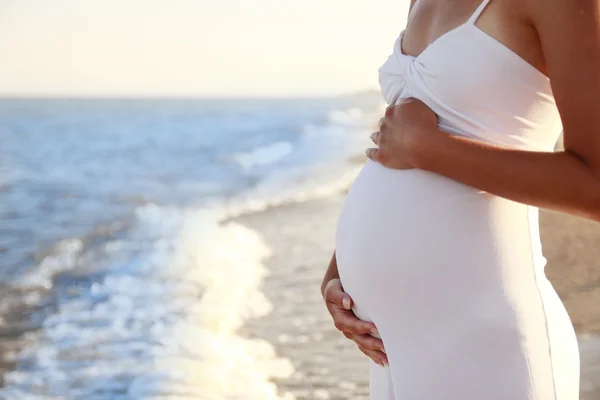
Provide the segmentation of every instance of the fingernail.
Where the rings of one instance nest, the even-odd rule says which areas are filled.
[[[369,153],[369,149],[366,149],[365,152],[365,153],[368,157]]]
[[[387,354],[384,347],[381,347],[380,350],[382,352],[385,354]]]
[[[349,308],[350,310],[350,300],[347,298],[343,298],[342,303],[343,307],[348,310]]]
[[[370,332],[374,334],[379,334],[378,330],[375,328],[371,328]]]

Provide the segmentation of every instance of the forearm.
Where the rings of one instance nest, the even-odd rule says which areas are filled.
[[[339,275],[337,267],[336,255],[335,251],[334,251],[328,267],[322,282],[321,289],[321,293],[324,294],[325,286],[326,288],[327,283],[333,279],[338,279]]]
[[[600,175],[573,153],[567,151],[552,153],[536,152],[508,149],[437,131],[424,137],[421,141],[416,137],[413,149],[413,164],[418,168],[439,174],[472,187],[518,202],[544,208],[552,209],[600,221]]]

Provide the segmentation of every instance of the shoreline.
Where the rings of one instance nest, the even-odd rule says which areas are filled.
[[[265,317],[248,321],[240,331],[242,335],[265,339],[275,347],[278,356],[290,359],[296,371],[290,378],[275,381],[281,393],[290,392],[299,400],[368,400],[368,360],[360,354],[356,346],[336,330],[326,309],[323,305],[320,289],[325,260],[329,261],[334,238],[335,221],[343,196],[339,195],[300,203],[293,203],[272,207],[264,211],[237,217],[235,221],[258,232],[272,251],[272,256],[264,262],[269,272],[263,282],[263,291],[273,306],[273,311]]]

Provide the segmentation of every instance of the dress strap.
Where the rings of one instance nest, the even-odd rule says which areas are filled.
[[[492,0],[483,0],[483,1],[475,11],[468,21],[468,24],[470,24],[474,25],[485,9],[491,1]]]

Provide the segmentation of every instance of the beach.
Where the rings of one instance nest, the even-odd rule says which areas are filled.
[[[0,400],[176,400],[191,399],[240,400],[364,400],[368,398],[368,359],[333,326],[320,292],[321,281],[332,253],[337,219],[346,192],[365,160],[362,150],[372,144],[368,136],[381,112],[379,94],[343,98],[287,100],[171,100],[0,101],[0,131],[6,139],[0,176],[0,254]],[[600,264],[600,229],[599,224],[543,210],[540,222],[548,275],[564,301],[579,334],[583,374],[581,400],[600,400]]]
[[[0,400],[164,400],[203,399],[226,400],[289,400],[292,393],[278,395],[273,379],[291,379],[291,359],[279,354],[272,344],[308,340],[301,325],[316,322],[299,320],[297,308],[297,299],[291,296],[283,307],[270,303],[261,288],[268,269],[264,262],[274,251],[255,230],[226,220],[275,208],[279,204],[308,202],[339,192],[353,180],[360,165],[346,160],[369,144],[368,133],[382,108],[379,93],[320,98],[212,99],[7,99],[0,101],[0,228]],[[291,318],[255,335],[244,335],[240,329],[256,318],[289,310]],[[354,394],[354,372],[340,388]],[[285,280],[264,283],[282,285],[282,296],[289,292]],[[300,284],[296,295],[302,297],[311,284]],[[297,329],[285,338],[286,328]],[[338,377],[310,368],[323,376]],[[275,219],[265,223],[279,226]],[[309,391],[313,387],[300,382]]]
[[[278,354],[291,360],[296,372],[288,379],[276,381],[281,391],[293,393],[300,400],[329,399],[368,400],[368,366],[366,358],[353,344],[334,328],[320,293],[321,280],[332,253],[336,220],[345,194],[341,193],[328,198],[297,204],[284,205],[241,217],[237,221],[259,232],[274,254],[265,263],[271,273],[264,282],[264,292],[274,306],[272,313],[260,319],[253,320],[243,328],[244,334],[264,338],[274,344]],[[541,232],[545,255],[548,260],[547,274],[565,303],[579,336],[582,368],[581,400],[600,400],[600,271],[600,224],[553,212],[541,211]]]

